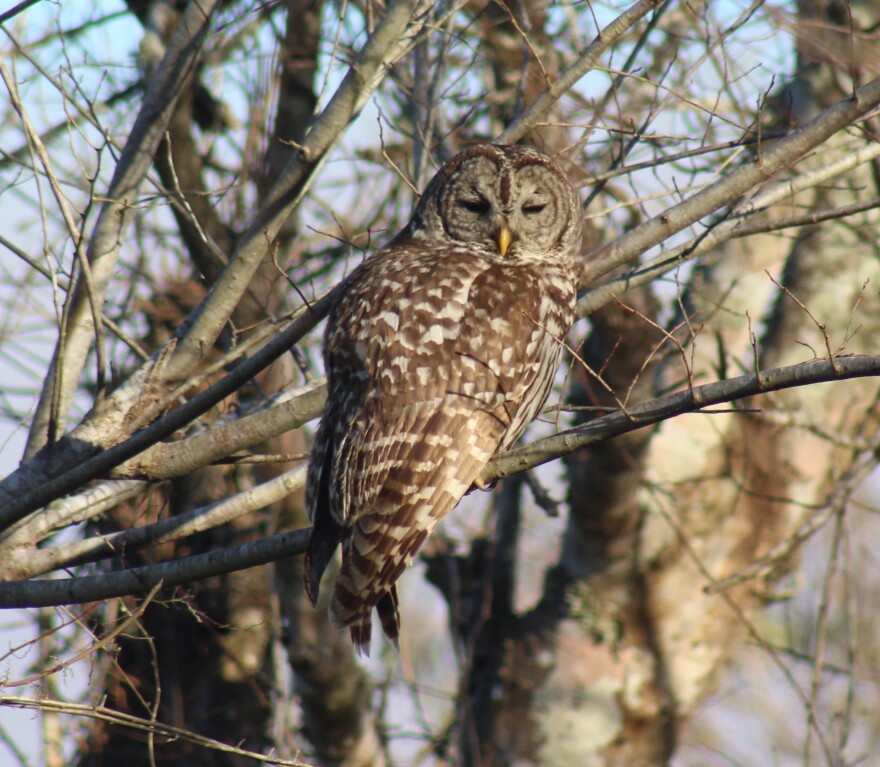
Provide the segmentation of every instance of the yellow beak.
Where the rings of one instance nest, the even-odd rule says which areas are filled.
[[[504,257],[512,241],[512,236],[510,231],[506,225],[502,225],[497,234],[497,243],[498,249],[502,257]]]

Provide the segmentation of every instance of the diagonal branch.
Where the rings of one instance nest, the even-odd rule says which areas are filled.
[[[583,314],[591,313],[626,291],[648,284],[686,261],[708,253],[728,240],[764,231],[763,227],[782,228],[783,221],[774,224],[752,223],[751,215],[792,197],[805,189],[818,186],[840,176],[856,167],[876,160],[880,155],[880,144],[874,143],[847,154],[835,161],[769,186],[758,193],[745,204],[737,206],[734,217],[721,221],[710,230],[635,267],[615,279],[593,288],[579,301],[578,310]],[[851,213],[874,207],[874,202],[869,201],[863,204],[850,206]],[[788,226],[799,226],[809,222],[813,212],[800,221],[794,220]],[[849,215],[841,210],[837,215]]]
[[[640,0],[602,30],[574,63],[552,80],[547,89],[504,131],[495,139],[496,143],[515,143],[545,118],[556,102],[593,68],[600,57],[642,18],[663,3],[666,0]]]
[[[290,398],[240,418],[217,424],[188,438],[168,443],[160,443],[139,454],[133,459],[119,466],[113,473],[114,478],[126,478],[162,480],[183,476],[242,451],[263,443],[283,433],[297,429],[320,415],[326,399],[326,385],[321,381]]]
[[[617,268],[633,262],[644,252],[726,205],[731,205],[749,191],[764,183],[778,173],[791,166],[806,154],[880,105],[880,78],[876,78],[849,96],[823,112],[799,129],[759,152],[755,161],[741,167],[685,200],[593,252],[588,259],[581,277],[581,285],[586,286]],[[664,271],[675,267],[681,260],[672,260]],[[594,311],[598,306],[592,301],[588,307]]]
[[[423,24],[415,19],[423,0],[396,0],[390,4],[380,23],[357,56],[330,102],[310,128],[301,146],[282,171],[250,225],[242,235],[228,266],[186,323],[185,335],[179,339],[162,376],[167,381],[180,381],[190,375],[213,345],[241,298],[281,227],[311,187],[313,180],[344,131],[357,117],[389,70],[408,49],[412,40],[421,30]]]
[[[210,19],[220,0],[195,0],[189,3],[161,64],[152,80],[112,179],[81,265],[90,271],[90,280],[77,280],[70,302],[70,312],[60,336],[31,427],[25,457],[29,458],[47,443],[51,421],[56,418],[55,429],[61,432],[83,369],[95,331],[94,315],[99,317],[107,286],[115,271],[118,258],[132,214],[140,185],[149,170],[156,150],[166,129],[176,101],[199,56],[210,25]]]
[[[206,412],[217,403],[234,392],[284,353],[314,327],[326,314],[338,294],[337,288],[301,314],[266,346],[236,367],[232,372],[175,410],[136,433],[126,441],[105,450],[91,444],[69,468],[56,474],[29,472],[21,476],[21,469],[8,479],[20,479],[16,485],[8,481],[0,484],[0,494],[8,493],[6,503],[0,507],[0,530],[4,530],[14,523],[53,500],[69,493],[88,482],[109,475],[114,468],[172,434]],[[15,487],[20,487],[20,494],[16,494]]]

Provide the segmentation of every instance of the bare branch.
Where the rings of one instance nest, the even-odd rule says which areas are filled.
[[[693,413],[710,406],[789,388],[825,382],[880,375],[880,356],[853,356],[836,358],[832,360],[820,359],[795,365],[771,369],[694,387],[627,409],[626,413],[614,413],[599,417],[583,425],[559,433],[495,458],[482,472],[481,481],[488,483],[520,471],[533,468],[571,453],[588,445],[687,413]]]
[[[633,262],[645,251],[724,206],[732,204],[742,196],[793,164],[808,152],[880,105],[880,78],[877,78],[822,113],[805,125],[758,154],[755,161],[737,169],[704,189],[588,255],[581,282],[585,286],[619,267]],[[664,254],[650,263],[655,267],[634,268],[633,273],[615,280],[613,291],[607,285],[591,292],[579,305],[582,311],[590,312],[605,304],[614,295],[634,285],[630,277],[637,273],[642,285],[647,278],[642,275],[650,273],[651,279],[674,268],[692,255],[693,248],[706,238],[701,238],[690,247],[676,249],[676,255]]]
[[[219,4],[218,0],[195,0],[189,3],[164,58],[153,79],[119,162],[81,264],[88,263],[92,277],[86,282],[78,281],[71,297],[69,317],[61,335],[31,429],[25,457],[31,457],[46,444],[52,417],[58,418],[55,430],[61,432],[84,366],[95,329],[93,310],[99,316],[108,282],[114,273],[119,253],[141,182],[149,169],[185,80],[194,68],[210,25],[211,16]],[[53,401],[58,403],[53,415]]]
[[[539,97],[504,131],[495,139],[498,144],[514,143],[520,139],[546,117],[553,105],[579,80],[593,68],[600,57],[644,16],[662,4],[665,0],[640,0],[600,32],[593,42],[585,49],[576,62],[569,67],[553,80],[543,94]]]
[[[220,501],[208,507],[195,509],[152,524],[107,535],[98,536],[36,551],[29,550],[23,553],[18,562],[14,558],[4,566],[5,573],[14,573],[15,578],[28,578],[75,565],[115,556],[124,556],[130,552],[153,544],[173,542],[215,528],[277,502],[304,487],[306,470],[304,466],[299,466],[253,488]]]
[[[247,416],[211,428],[184,440],[156,445],[116,468],[113,477],[162,480],[185,475],[225,458],[233,454],[260,444],[280,434],[297,428],[320,415],[326,396],[326,385],[320,382],[306,391],[288,400]]]
[[[96,519],[120,504],[134,499],[143,493],[149,483],[133,480],[112,480],[88,487],[65,499],[63,503],[54,504],[42,510],[36,518],[27,520],[11,527],[3,536],[4,549],[10,549],[14,552],[19,545],[35,545],[57,531],[92,519]]]
[[[194,733],[189,730],[162,723],[154,719],[146,719],[122,712],[100,705],[96,706],[42,698],[31,698],[19,696],[0,696],[0,705],[35,711],[53,711],[59,713],[101,720],[117,726],[156,735],[171,742],[178,741],[188,742],[201,747],[279,767],[310,767],[308,763],[298,760],[288,760],[235,747]]]
[[[309,529],[278,534],[236,546],[155,565],[140,567],[109,574],[40,581],[16,581],[0,582],[0,607],[29,607],[83,603],[132,594],[145,594],[160,583],[166,587],[173,587],[259,565],[304,552],[308,543]]]
[[[613,413],[507,453],[492,460],[482,474],[481,482],[488,483],[557,459],[591,444],[711,406],[784,389],[825,382],[880,375],[880,356],[851,356],[827,360],[823,359],[764,371],[687,389],[628,409],[626,413]],[[261,540],[161,564],[136,568],[106,575],[78,577],[47,581],[8,581],[0,584],[0,607],[33,607],[78,603],[147,592],[161,582],[168,586],[176,586],[272,561],[279,558],[304,553],[309,537],[308,529],[279,534]],[[168,529],[151,526],[149,536],[157,530],[167,533]],[[91,554],[98,549],[94,542],[89,544]],[[144,533],[131,532],[134,539]]]

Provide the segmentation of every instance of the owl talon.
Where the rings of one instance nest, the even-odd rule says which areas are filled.
[[[471,487],[467,490],[466,494],[469,494],[474,491],[491,492],[497,485],[499,480],[493,480],[486,482],[478,478],[472,483]]]

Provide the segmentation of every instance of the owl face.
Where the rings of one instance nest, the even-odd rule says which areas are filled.
[[[461,154],[439,172],[426,190],[414,216],[414,224],[423,234],[459,245],[466,245],[471,252],[480,252],[491,258],[532,260],[575,256],[579,247],[582,215],[577,195],[568,177],[549,157],[529,147],[481,145]]]

